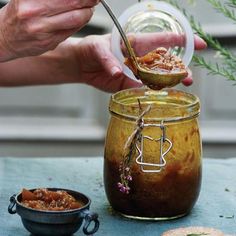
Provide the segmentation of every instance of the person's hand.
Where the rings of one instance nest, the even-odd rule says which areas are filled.
[[[110,92],[115,92],[123,89],[142,86],[142,84],[137,81],[131,79],[124,75],[122,71],[122,67],[111,51],[110,39],[110,35],[105,35],[101,36],[89,36],[84,38],[76,47],[76,52],[78,64],[77,65],[80,77],[79,81],[88,84],[105,91]],[[131,42],[136,52],[144,53],[144,47],[148,43],[141,38],[136,38],[136,40]],[[198,50],[206,48],[206,43],[199,37],[195,36],[195,49]],[[159,42],[159,46],[166,46],[171,45],[171,41],[166,42],[160,40],[163,38],[155,38],[155,42]],[[183,85],[190,85],[192,82],[191,71],[188,77],[183,80]],[[175,38],[172,39],[176,40]]]
[[[74,46],[76,58],[74,61],[78,61],[74,67],[78,67],[78,72],[79,82],[87,84],[97,88],[106,92],[115,92],[123,89],[135,87],[142,86],[142,84],[127,77],[123,74],[121,64],[111,52],[110,34],[99,36],[88,36],[83,39],[77,45],[76,40]]]
[[[7,5],[0,10],[0,62],[1,62],[21,57],[39,55],[49,50],[53,49],[61,42],[83,27],[90,19],[93,13],[93,8],[100,0],[11,0]]]

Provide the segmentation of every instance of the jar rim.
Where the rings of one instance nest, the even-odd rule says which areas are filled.
[[[195,95],[180,90],[174,89],[165,89],[157,91],[143,87],[141,88],[135,88],[123,90],[116,93],[111,96],[109,108],[110,113],[129,119],[133,120],[137,120],[140,114],[140,108],[138,100],[140,101],[143,111],[148,105],[152,105],[151,110],[153,112],[148,112],[144,117],[145,120],[152,121],[158,121],[173,122],[192,118],[198,116],[200,112],[200,102],[199,98]]]

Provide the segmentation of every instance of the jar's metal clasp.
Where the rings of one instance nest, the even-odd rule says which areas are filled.
[[[166,128],[163,121],[162,120],[160,124],[145,124],[143,121],[143,127],[159,127],[161,130],[161,137],[156,139],[149,136],[146,136],[142,134],[140,134],[140,139],[138,143],[136,143],[136,148],[138,152],[138,155],[136,159],[136,163],[139,165],[140,165],[142,171],[148,173],[158,173],[162,171],[163,167],[165,167],[166,163],[166,161],[165,157],[167,154],[171,149],[173,145],[173,144],[166,136]],[[159,163],[148,163],[144,161],[143,153],[144,151],[144,139],[149,139],[147,140],[153,141],[157,143],[159,142],[160,144],[160,156]],[[169,146],[165,152],[164,150],[164,143],[168,142]],[[150,168],[148,170],[148,167],[152,167]],[[152,168],[155,167],[157,168]]]

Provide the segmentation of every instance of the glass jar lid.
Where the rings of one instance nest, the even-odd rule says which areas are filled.
[[[168,3],[160,1],[144,1],[133,5],[124,11],[122,15],[118,19],[124,31],[130,40],[132,46],[136,55],[141,56],[159,47],[163,47],[167,48],[169,52],[181,58],[186,67],[188,66],[192,58],[194,50],[194,35],[191,27],[185,16],[177,9]],[[121,47],[121,37],[116,27],[114,27],[112,31],[111,42],[112,50],[114,54],[118,59],[123,67],[124,73],[131,78],[136,79],[130,69],[124,64],[125,56]],[[132,38],[136,40],[133,47],[132,43]]]

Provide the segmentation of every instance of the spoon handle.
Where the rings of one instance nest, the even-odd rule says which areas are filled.
[[[130,58],[131,57],[136,63],[136,58],[132,48],[129,41],[120,24],[113,12],[112,10],[106,1],[107,0],[101,0],[101,2],[104,7],[110,16],[118,30],[124,42],[128,52]]]

